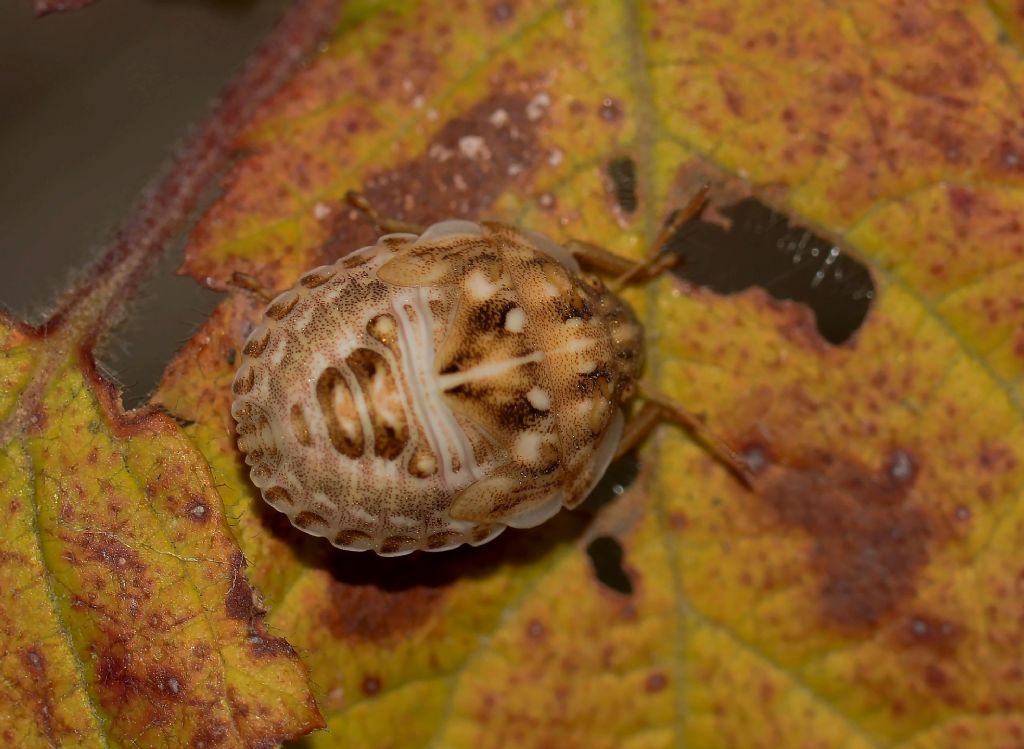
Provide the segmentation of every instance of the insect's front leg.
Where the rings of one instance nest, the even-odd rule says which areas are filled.
[[[247,273],[236,271],[232,274],[230,285],[238,288],[254,296],[258,299],[267,304],[276,296],[276,293],[266,287],[255,277]]]
[[[348,190],[345,197],[349,205],[362,213],[371,221],[381,234],[400,233],[423,234],[425,227],[398,219],[383,216],[365,195],[355,190]]]
[[[706,203],[709,187],[705,184],[681,211],[676,212],[671,219],[661,230],[646,252],[643,260],[637,261],[624,258],[598,245],[578,240],[569,240],[565,247],[581,264],[614,277],[610,286],[614,291],[629,283],[643,283],[657,277],[681,262],[683,257],[665,252],[667,245],[679,230],[682,225],[699,214]]]

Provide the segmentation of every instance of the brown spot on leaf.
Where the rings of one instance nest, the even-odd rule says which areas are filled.
[[[267,636],[262,627],[262,623],[255,623],[250,631],[247,641],[250,651],[256,657],[267,657],[282,656],[293,657],[297,656],[294,649],[284,638]]]
[[[907,648],[924,648],[939,656],[950,658],[955,654],[956,648],[963,636],[962,628],[954,622],[944,619],[922,614],[915,614],[906,619],[899,632],[899,643]]]
[[[1016,459],[1012,451],[1004,445],[989,443],[985,443],[978,452],[978,464],[984,471],[991,472],[1008,473],[1016,467]]]
[[[25,650],[23,654],[23,659],[34,677],[38,677],[45,673],[45,661],[43,656],[39,649],[33,646]]]
[[[598,112],[600,119],[609,123],[618,123],[623,117],[623,111],[621,103],[616,99],[609,97],[605,97],[602,101],[599,107]]]
[[[446,592],[444,588],[417,586],[402,590],[389,590],[367,585],[353,585],[333,580],[329,590],[330,607],[322,614],[322,622],[336,638],[374,640],[383,639],[417,628],[432,615]]]
[[[383,215],[422,224],[458,216],[473,218],[484,212],[509,185],[540,162],[541,156],[536,130],[545,108],[537,106],[538,99],[518,94],[496,93],[480,101],[470,109],[450,119],[431,139],[422,155],[383,172],[370,174],[362,192]],[[333,234],[323,251],[326,256],[334,257],[375,239],[372,228],[360,217],[354,227],[349,211],[339,211]]]
[[[545,634],[545,628],[542,622],[535,618],[530,620],[527,626],[527,634],[528,638],[535,641],[539,641],[543,639]]]
[[[492,5],[490,9],[490,18],[499,23],[506,23],[513,19],[515,14],[515,8],[513,3],[503,0]]]
[[[976,196],[973,190],[964,187],[956,186],[952,186],[947,189],[948,202],[955,216],[963,221],[970,219],[975,207],[977,201]]]
[[[197,729],[192,738],[191,745],[194,749],[208,749],[223,745],[228,736],[228,727],[225,723],[204,721],[202,725]]]
[[[167,722],[171,715],[168,703],[179,701],[186,690],[185,680],[178,672],[165,666],[149,666],[137,656],[127,652],[123,643],[115,643],[111,651],[99,656],[96,671],[97,682],[102,687],[101,702],[110,709],[116,710],[131,703],[140,701],[148,707],[150,723],[159,724]]]
[[[27,419],[26,430],[26,434],[40,433],[46,430],[49,423],[48,416],[46,411],[42,404],[38,404],[36,408],[31,412]]]
[[[666,687],[668,682],[667,676],[661,672],[653,672],[647,678],[645,684],[645,690],[649,693],[655,693],[660,691]]]
[[[24,698],[32,704],[34,717],[41,733],[45,735],[52,746],[60,745],[58,734],[63,735],[69,733],[69,728],[54,713],[54,703],[53,686],[47,676],[46,661],[44,656],[37,646],[32,646],[22,651],[22,659],[28,673],[28,678],[21,683],[25,690]],[[13,741],[8,744],[14,746]]]
[[[199,496],[195,496],[187,506],[186,515],[194,522],[198,524],[205,524],[209,518],[209,507],[203,497]]]
[[[372,675],[368,675],[363,678],[361,686],[363,693],[368,696],[374,696],[381,690],[381,680],[377,677]]]
[[[245,562],[244,557],[239,553],[233,557],[230,573],[231,583],[225,601],[226,612],[229,617],[236,620],[249,621],[264,614],[265,610],[258,594],[251,586],[244,574]]]
[[[883,470],[875,473],[850,460],[826,454],[815,455],[799,465],[768,468],[758,495],[784,525],[801,529],[813,537],[810,564],[821,576],[819,595],[823,616],[830,625],[844,632],[861,633],[874,629],[913,594],[917,574],[928,560],[927,546],[931,533],[926,515],[908,499],[908,489],[913,482],[914,470],[908,469],[909,452],[896,450]]]
[[[269,636],[266,631],[264,621],[266,610],[260,595],[251,585],[244,574],[245,560],[239,552],[233,559],[231,569],[231,583],[225,601],[225,609],[229,618],[247,622],[248,628],[246,643],[253,656],[262,658],[281,656],[292,658],[297,657],[293,648],[285,639]]]

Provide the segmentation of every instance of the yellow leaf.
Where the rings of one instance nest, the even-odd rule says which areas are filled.
[[[0,539],[0,709],[3,743],[9,746],[211,745],[246,746],[298,736],[319,724],[319,714],[306,687],[304,669],[288,642],[266,631],[259,597],[245,578],[245,562],[228,530],[206,464],[169,417],[150,411],[125,414],[112,387],[95,372],[87,355],[68,345],[60,330],[47,336],[0,319],[0,435],[0,499],[7,518]]]
[[[685,3],[350,3],[333,40],[247,131],[223,197],[205,214],[187,250],[187,272],[225,288],[233,271],[251,272],[272,288],[285,288],[303,271],[373,241],[373,231],[343,203],[346,190],[360,188],[387,213],[419,223],[455,216],[504,218],[564,239],[573,235],[637,256],[665,216],[710,178],[715,209],[751,192],[805,225],[827,234],[869,266],[876,291],[867,319],[847,343],[832,346],[819,336],[809,311],[754,289],[725,298],[666,278],[630,295],[650,331],[647,377],[706,417],[711,431],[736,444],[759,471],[749,492],[685,435],[663,427],[641,453],[642,474],[624,496],[591,503],[533,531],[510,531],[486,547],[393,560],[342,552],[300,534],[264,505],[242,471],[228,408],[236,353],[260,309],[239,293],[226,301],[170,367],[158,402],[195,424],[186,430],[213,467],[232,526],[271,608],[270,621],[305,653],[330,729],[306,740],[316,746],[847,747],[986,747],[1018,744],[1024,734],[1022,437],[1024,184],[1020,10],[993,3],[853,4],[695,0]],[[624,212],[604,174],[609,161],[626,156],[636,161],[639,212]],[[592,543],[621,552],[620,584],[613,587],[596,575]]]

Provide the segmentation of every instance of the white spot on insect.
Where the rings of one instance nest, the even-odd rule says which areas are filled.
[[[395,526],[403,528],[413,528],[419,525],[420,521],[414,518],[402,515],[393,515],[388,517],[388,521]]]
[[[484,138],[478,135],[467,135],[461,137],[458,142],[458,146],[461,153],[468,158],[472,160],[486,160],[491,157],[491,153],[484,140]]]
[[[492,113],[489,118],[489,122],[496,128],[500,128],[506,125],[510,121],[510,117],[505,109],[499,108]]]
[[[439,117],[439,113],[435,108],[431,108],[426,111],[426,116],[429,121],[436,121]]]
[[[595,342],[593,339],[586,337],[581,337],[570,341],[567,346],[568,351],[571,353],[579,353],[593,346]]]
[[[584,361],[578,366],[577,371],[580,374],[589,374],[596,370],[597,363],[593,361]]]
[[[551,97],[545,92],[540,92],[532,98],[527,105],[525,110],[527,118],[531,121],[536,121],[543,117],[546,109],[551,105]]]
[[[271,355],[270,360],[273,366],[279,366],[283,360],[287,350],[287,339],[282,338],[277,345]]]
[[[554,148],[549,153],[548,157],[548,161],[549,165],[556,167],[563,161],[564,157],[564,153],[560,149]]]
[[[428,476],[433,474],[437,468],[437,462],[434,456],[428,453],[423,453],[414,457],[410,467],[414,472],[420,476]]]
[[[572,317],[565,320],[564,325],[569,331],[575,331],[582,327],[584,322],[582,318],[576,317]]]
[[[319,221],[323,221],[329,217],[331,213],[330,207],[326,203],[318,202],[313,206],[313,214],[315,219]]]
[[[460,191],[465,191],[468,189],[468,185],[464,179],[461,174],[456,173],[453,177],[453,184],[456,189]]]
[[[544,435],[538,432],[527,431],[522,433],[517,438],[513,450],[513,452],[517,459],[526,463],[534,463],[540,458],[540,450]]]
[[[513,307],[506,314],[504,327],[506,331],[514,333],[520,333],[524,330],[526,321],[525,311],[518,307]]]
[[[475,301],[483,301],[489,299],[498,291],[500,287],[494,284],[489,280],[484,272],[478,269],[469,274],[466,280],[466,290],[472,296]]]
[[[511,163],[507,169],[507,174],[512,177],[516,176],[521,173],[525,171],[525,167],[521,164],[517,163]]]
[[[312,321],[315,311],[311,306],[305,313],[295,320],[294,324],[296,329],[300,331],[304,330]]]
[[[348,509],[352,515],[365,523],[375,523],[377,519],[371,514],[357,505],[353,504]]]
[[[412,99],[411,104],[414,109],[421,109],[425,103],[425,99],[423,95],[417,95]]]
[[[546,411],[550,409],[551,403],[550,395],[542,388],[535,386],[528,391],[526,396],[532,407],[540,411]]]
[[[560,292],[554,285],[549,282],[545,281],[543,284],[544,291],[547,296],[553,298],[560,296]]]

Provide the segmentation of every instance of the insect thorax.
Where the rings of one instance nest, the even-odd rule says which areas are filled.
[[[330,266],[315,269],[275,300],[245,346],[243,360],[233,385],[240,446],[264,498],[309,533],[326,536],[338,546],[391,554],[485,542],[507,526],[528,527],[582,501],[604,471],[622,432],[621,400],[632,388],[641,359],[641,331],[631,310],[596,279],[582,276],[574,260],[548,239],[504,224],[451,221],[434,225],[422,235],[390,235]]]

